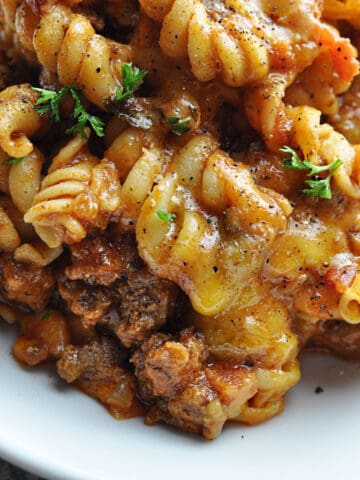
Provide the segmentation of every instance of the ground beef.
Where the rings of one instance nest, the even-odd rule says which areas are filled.
[[[113,415],[119,418],[125,418],[140,414],[142,410],[142,408],[136,396],[136,386],[134,377],[129,371],[122,367],[124,359],[124,353],[120,350],[112,339],[107,337],[103,337],[100,339],[94,339],[88,344],[81,347],[77,347],[72,345],[67,347],[62,357],[57,363],[58,374],[69,383],[73,383],[79,388],[87,394],[97,399],[107,407]]]
[[[111,240],[103,234],[97,233],[77,244],[71,246],[72,256],[71,265],[65,269],[66,278],[61,279],[59,286],[59,292],[71,312],[79,316],[85,326],[100,324],[115,334],[125,347],[130,347],[140,343],[152,333],[164,325],[173,312],[178,290],[174,284],[166,280],[159,279],[149,272],[138,255],[135,239],[129,235],[117,236],[115,240]]]
[[[0,257],[0,291],[5,300],[34,311],[40,311],[46,306],[55,285],[55,278],[53,273],[51,267],[42,267],[29,263],[21,263],[15,260],[11,254],[7,253],[3,253]]]
[[[81,318],[84,326],[87,327],[94,325],[105,315],[112,302],[110,291],[104,287],[100,286],[90,286],[81,281],[70,281],[63,277],[59,281],[58,287],[60,295],[67,304],[70,311]]]
[[[177,292],[175,285],[168,281],[159,279],[143,268],[143,269],[134,273],[116,287],[115,303],[115,307],[109,314],[103,317],[102,323],[111,329],[125,346],[129,348],[135,344],[140,343],[154,331],[163,326],[173,310]]]
[[[118,278],[125,267],[123,259],[118,250],[114,248],[111,242],[103,235],[97,234],[93,234],[78,243],[71,245],[71,265],[66,270],[66,276],[71,280],[81,280],[85,281],[89,284],[102,285],[110,285]]]
[[[311,337],[308,341],[306,346],[309,348],[321,348],[329,350],[341,356],[360,360],[360,325],[352,325],[342,321],[331,321],[321,321],[317,323],[316,328]]]
[[[190,329],[184,329],[177,338],[159,333],[155,334],[143,343],[141,347],[132,356],[140,394],[143,400],[152,405],[144,421],[151,424],[160,420],[189,431],[202,434],[205,438],[212,439],[219,435],[226,420],[237,417],[240,413],[249,399],[254,396],[257,391],[257,381],[255,376],[246,366],[241,367],[227,363],[210,362],[203,335],[196,333]]]

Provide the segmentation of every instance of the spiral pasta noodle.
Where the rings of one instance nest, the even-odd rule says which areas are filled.
[[[342,318],[348,323],[352,324],[356,324],[360,323],[360,277],[358,273],[357,273],[354,280],[351,285],[344,293],[340,298],[339,307],[339,311]]]
[[[0,238],[0,249],[6,251],[12,251],[16,249],[20,244],[21,240],[19,235],[13,223],[4,209],[0,207],[0,229],[1,233]]]
[[[5,36],[0,38],[0,72],[7,72],[0,82],[12,85],[0,91],[0,317],[9,323],[20,323],[21,335],[14,344],[14,357],[27,367],[49,360],[56,362],[60,377],[102,402],[115,415],[127,417],[145,411],[146,424],[162,420],[210,439],[217,437],[228,419],[255,425],[283,411],[285,393],[300,380],[298,350],[308,344],[325,346],[345,353],[359,351],[360,297],[360,225],[359,62],[360,30],[358,1],[316,0],[105,0],[0,0],[0,22]]]
[[[104,101],[113,95],[121,80],[121,65],[131,60],[131,47],[117,43],[95,33],[90,21],[83,15],[74,13],[66,6],[58,4],[47,10],[41,17],[35,17],[29,8],[24,12],[24,20],[15,24],[16,30],[21,33],[22,44],[27,48],[36,53],[37,60],[40,64],[51,72],[57,73],[61,84],[66,85],[73,85],[82,88],[88,99],[104,109]],[[20,30],[26,20],[32,24],[24,31]],[[29,17],[34,18],[31,23]]]
[[[11,200],[9,197],[0,197],[0,228],[1,232],[0,239],[0,250],[7,252],[13,252],[15,260],[20,262],[31,263],[42,267],[48,265],[61,255],[63,247],[51,248],[41,242],[35,240],[35,236],[32,227],[24,222],[22,213]]]
[[[324,0],[324,13],[325,17],[331,20],[346,20],[355,26],[355,27],[360,28],[360,19],[359,21],[360,13],[360,6],[358,0],[347,0],[343,1],[335,0]]]
[[[308,106],[300,106],[294,107],[284,102],[285,90],[290,80],[280,75],[270,76],[268,80],[259,86],[247,91],[246,106],[250,121],[255,128],[262,132],[269,148],[276,151],[290,140],[301,149],[305,157],[315,164],[329,164],[338,158],[342,159],[342,164],[333,176],[339,189],[351,197],[358,199],[360,192],[358,180],[354,174],[357,170],[357,166],[359,155],[359,149],[349,143],[345,137],[328,124],[321,123],[321,111]]]
[[[24,243],[15,249],[14,253],[14,257],[18,262],[25,263],[31,263],[38,266],[43,267],[49,265],[58,258],[62,254],[63,250],[61,246],[53,248],[48,247],[47,245],[43,243],[38,241],[31,244],[29,243]]]
[[[25,221],[32,224],[40,237],[49,247],[54,248],[59,247],[63,242],[68,243],[78,242],[86,236],[88,230],[95,227],[105,229],[120,204],[119,196],[120,186],[118,176],[113,164],[105,159],[100,162],[86,150],[87,139],[83,139],[78,135],[65,146],[54,159],[47,175],[41,183],[41,189],[34,199],[33,205],[26,213],[24,217]]]
[[[219,23],[210,18],[203,3],[199,1],[180,0],[161,2],[142,0],[140,3],[145,11],[150,17],[162,22],[160,45],[165,54],[176,59],[180,59],[188,57],[195,77],[202,81],[208,81],[215,78],[220,67],[222,79],[230,86],[238,86],[258,80],[268,73],[268,50],[265,42],[254,33],[251,25],[249,26],[244,21],[242,31],[238,35],[229,33],[238,31],[233,27],[235,14]]]
[[[220,311],[232,301],[234,288],[238,293],[258,268],[277,231],[284,227],[286,218],[291,212],[291,207],[284,197],[269,191],[264,191],[255,186],[248,171],[239,163],[233,167],[232,160],[225,153],[217,149],[217,143],[211,136],[199,135],[193,139],[177,154],[164,178],[153,190],[142,207],[136,229],[140,254],[151,268],[160,276],[176,282],[189,296],[196,311],[209,315]],[[170,226],[159,218],[159,211],[171,212],[175,217]],[[252,214],[256,212],[257,221],[253,223],[249,219]],[[206,206],[206,210],[198,210],[199,203]],[[222,218],[221,211],[226,211],[226,215]],[[247,232],[248,236],[244,238],[243,231]]]
[[[283,410],[283,394],[299,381],[300,374],[298,362],[296,359],[298,351],[298,341],[296,336],[291,330],[287,309],[266,291],[260,293],[263,287],[258,287],[260,295],[264,295],[261,300],[253,298],[244,302],[244,298],[228,311],[211,317],[195,315],[195,322],[205,334],[211,352],[216,358],[227,361],[231,358],[239,362],[250,362],[256,364],[252,369],[258,381],[258,389],[256,395],[249,401],[236,420],[251,424],[257,423],[275,415]],[[275,336],[278,340],[276,348],[272,349],[272,340]],[[256,304],[256,312],[252,304]],[[261,367],[255,366],[261,363]],[[246,306],[246,302],[251,304]]]
[[[134,231],[138,217],[140,213],[142,205],[151,191],[156,179],[160,177],[168,160],[161,149],[161,145],[155,136],[143,131],[133,128],[128,128],[119,135],[115,139],[105,152],[105,158],[115,164],[122,184],[119,196],[120,205],[119,210],[120,217],[119,221],[123,229],[130,231]]]
[[[201,1],[179,0],[160,1],[154,0],[140,0],[141,6],[148,15],[155,20],[162,23],[160,38],[160,46],[166,55],[180,60],[188,57],[194,76],[201,81],[208,81],[220,76],[227,85],[236,87],[257,82],[272,72],[284,70],[286,65],[291,68],[302,62],[306,67],[317,54],[319,44],[321,45],[322,27],[319,21],[320,12],[315,2],[306,2],[299,8],[298,3],[277,5],[279,23],[273,20],[271,6],[264,3],[261,9],[253,2],[227,0],[223,2],[222,8]],[[311,53],[305,44],[299,44],[294,31],[298,28],[303,41],[306,35],[308,42],[313,42],[313,52]]]
[[[0,147],[11,157],[17,158],[26,156],[32,152],[34,147],[29,138],[38,133],[44,126],[46,122],[34,109],[38,94],[28,85],[10,86],[0,93]]]

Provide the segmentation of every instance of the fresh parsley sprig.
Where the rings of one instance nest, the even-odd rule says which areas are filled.
[[[61,121],[59,109],[62,100],[71,87],[62,87],[60,91],[58,92],[41,88],[33,87],[33,90],[39,92],[40,95],[36,102],[34,109],[38,113],[42,116],[49,113],[51,117],[56,123]]]
[[[104,137],[104,121],[98,117],[90,114],[85,110],[80,97],[81,89],[71,86],[63,86],[58,92],[40,88],[33,87],[34,90],[40,93],[34,108],[36,112],[42,115],[49,113],[51,118],[57,123],[61,121],[60,111],[59,110],[61,102],[67,93],[71,95],[75,102],[73,113],[73,117],[76,123],[70,128],[66,130],[66,133],[71,134],[81,133],[82,138],[86,138],[85,128],[88,123],[99,137]]]
[[[47,311],[44,312],[40,319],[42,321],[48,319],[50,317],[51,313],[48,309]]]
[[[98,117],[90,114],[85,110],[83,105],[79,96],[79,90],[72,87],[69,89],[71,95],[75,102],[75,105],[73,113],[73,117],[76,122],[73,127],[66,130],[66,134],[74,134],[79,133],[84,139],[86,138],[85,127],[89,123],[92,128],[95,132],[97,136],[102,137],[104,136],[104,121]]]
[[[168,227],[170,227],[172,222],[176,218],[176,214],[172,213],[169,213],[162,210],[158,210],[157,212],[157,216],[162,220],[166,222]]]
[[[183,119],[176,115],[167,118],[167,122],[168,124],[171,128],[172,132],[176,134],[177,135],[182,135],[187,133],[190,131],[189,124],[191,120],[190,117]]]
[[[319,198],[330,199],[332,198],[332,194],[331,190],[330,181],[334,173],[342,163],[341,159],[337,159],[328,165],[327,164],[329,173],[327,177],[323,179],[320,178],[316,178],[312,180],[306,180],[305,183],[311,188],[307,189],[303,189],[303,192],[309,195],[318,196]]]
[[[145,70],[141,70],[132,63],[125,63],[121,65],[122,78],[121,85],[116,88],[115,95],[115,100],[119,101],[123,101],[129,98],[133,95],[135,91],[141,84],[144,78],[148,72]]]
[[[289,157],[286,157],[283,162],[283,166],[287,169],[296,170],[308,171],[307,176],[311,176],[315,178],[305,180],[305,183],[311,188],[306,188],[302,190],[305,194],[319,197],[325,199],[331,199],[332,195],[330,183],[332,177],[335,172],[343,162],[339,158],[329,164],[321,166],[312,164],[309,160],[306,159],[302,160],[295,150],[287,146],[283,146],[280,151],[289,155]],[[319,174],[326,171],[328,174],[326,178],[319,177]]]
[[[3,166],[16,165],[17,165],[26,157],[21,157],[15,158],[9,157],[11,158],[6,158],[2,163]]]

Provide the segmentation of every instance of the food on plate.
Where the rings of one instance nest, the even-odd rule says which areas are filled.
[[[13,347],[14,358],[23,366],[34,367],[44,362],[55,362],[60,378],[100,401],[117,419],[143,415],[147,425],[162,421],[210,439],[217,438],[228,420],[252,425],[269,419],[284,409],[284,396],[300,379],[299,353],[306,348],[326,349],[350,358],[360,358],[360,93],[358,49],[360,45],[360,1],[204,0],[1,0],[0,86],[0,316],[20,330]]]

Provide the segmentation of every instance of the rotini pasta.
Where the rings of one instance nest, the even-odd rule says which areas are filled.
[[[264,1],[261,9],[255,2],[235,1],[229,0],[222,2],[222,8],[217,8],[215,4],[200,1],[178,0],[163,1],[144,0],[140,1],[144,10],[151,18],[162,23],[160,38],[160,46],[168,56],[179,59],[188,57],[195,77],[202,81],[208,81],[220,74],[224,81],[231,86],[239,86],[259,81],[270,73],[283,70],[299,64],[306,66],[315,58],[318,45],[322,46],[321,35],[329,36],[329,31],[325,25],[325,34],[321,32],[319,22],[319,10],[315,1],[304,2],[303,7],[299,9],[297,4],[282,3],[277,6],[277,15],[273,15],[272,7]],[[304,43],[299,44],[296,34],[297,27],[301,32],[301,39]],[[313,58],[306,41],[313,43]],[[275,22],[274,17],[282,20]]]
[[[48,176],[42,181],[40,191],[35,195],[33,205],[26,213],[24,217],[25,221],[32,224],[40,237],[49,247],[54,248],[59,247],[63,241],[67,243],[77,242],[85,237],[89,228],[105,228],[120,205],[119,193],[120,187],[118,176],[113,164],[105,159],[101,162],[89,153],[86,148],[87,139],[82,139],[79,135],[69,142],[58,154],[54,159],[50,167]]]
[[[119,195],[119,199],[120,205],[119,209],[120,217],[119,224],[124,229],[128,231],[134,231],[137,220],[144,202],[151,191],[155,182],[160,176],[166,164],[167,160],[166,156],[161,150],[158,140],[154,137],[142,131],[132,128],[126,130],[119,135],[105,152],[105,158],[112,162],[116,165],[122,185]]]
[[[11,165],[9,172],[9,193],[14,203],[21,213],[25,213],[31,206],[35,196],[40,187],[41,171],[43,163],[43,156],[40,151],[35,148],[29,155],[28,155],[22,159],[22,161],[15,165]]]
[[[359,16],[360,12],[360,6],[358,0],[347,0],[343,1],[335,0],[324,0],[324,14],[328,19],[335,20],[346,20],[351,23],[356,27],[359,28],[360,26]]]
[[[278,230],[285,228],[285,219],[291,212],[290,204],[282,197],[274,192],[263,191],[253,184],[250,175],[240,162],[234,165],[232,160],[219,150],[213,138],[206,136],[198,136],[187,144],[174,159],[163,181],[158,184],[142,207],[137,226],[137,238],[140,254],[156,273],[179,284],[189,296],[195,309],[206,315],[214,314],[224,309],[234,298],[234,292],[239,292],[259,267]],[[160,220],[158,211],[171,212],[175,218],[170,225]],[[255,222],[249,221],[249,211],[254,213]],[[204,206],[204,211],[197,208],[200,204]],[[193,251],[199,252],[194,258]]]
[[[1,17],[0,62],[0,133],[0,317],[10,324],[19,322],[21,333],[13,348],[15,359],[28,367],[52,360],[61,378],[103,403],[115,416],[123,418],[143,414],[148,425],[161,420],[210,439],[219,435],[227,419],[255,425],[283,411],[285,394],[300,378],[298,350],[319,345],[350,357],[359,357],[360,160],[359,43],[358,1],[202,0],[46,1],[0,0]]]
[[[1,231],[0,240],[0,246],[1,250],[7,251],[11,251],[18,247],[21,241],[17,231],[16,230],[13,223],[9,217],[6,213],[3,208],[0,208],[0,227]]]
[[[11,86],[0,93],[0,147],[11,157],[19,158],[30,154],[34,148],[29,138],[38,132],[44,125],[44,120],[39,116],[33,108],[38,97],[37,93],[33,91],[29,85]]]
[[[339,313],[342,319],[351,324],[355,324],[360,323],[360,282],[359,275],[357,274],[350,287],[346,289],[340,299],[339,304]]]

